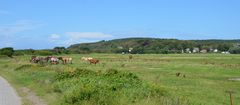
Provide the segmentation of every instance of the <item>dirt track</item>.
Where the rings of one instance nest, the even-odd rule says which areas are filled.
[[[6,80],[0,76],[0,105],[21,105],[21,99],[17,94],[16,92]]]

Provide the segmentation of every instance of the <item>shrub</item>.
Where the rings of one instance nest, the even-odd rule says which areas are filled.
[[[80,76],[83,75],[81,76],[85,75],[83,76],[93,75],[96,73],[94,72],[89,70],[83,69],[75,69],[77,70],[69,71],[59,71],[55,78],[57,79],[55,80],[61,80],[69,78],[78,77],[76,76]]]
[[[97,72],[89,70],[83,69],[77,69],[73,71],[65,71],[59,72],[55,79],[57,80],[54,84],[54,88],[55,92],[59,92],[63,94],[63,104],[72,105],[89,104],[104,105],[123,104],[130,103],[134,103],[140,100],[151,97],[159,97],[165,94],[165,93],[164,89],[156,85],[149,84],[139,79],[137,75],[133,73],[117,71],[118,70],[111,69],[104,72]]]
[[[0,55],[5,55],[9,57],[12,57],[14,52],[13,48],[11,47],[8,47],[0,49]]]

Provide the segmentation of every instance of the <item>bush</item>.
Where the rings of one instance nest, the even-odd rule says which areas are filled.
[[[0,55],[5,55],[9,57],[12,57],[14,52],[13,48],[11,47],[8,47],[0,49]]]
[[[77,69],[73,71],[65,71],[59,72],[57,76],[56,77],[56,81],[54,85],[54,88],[55,92],[59,92],[63,94],[63,100],[62,104],[71,105],[75,105],[88,104],[95,105],[93,104],[100,105],[113,105],[135,103],[146,98],[157,97],[159,97],[165,94],[165,93],[164,89],[158,86],[149,84],[142,81],[138,78],[138,76],[133,73],[125,72],[121,72],[113,69],[105,71],[106,72],[95,72],[90,70],[82,69]]]
[[[77,70],[69,71],[59,71],[55,78],[57,79],[55,80],[59,80],[57,81],[69,78],[71,78],[83,75],[87,76],[90,75],[94,75],[95,73],[96,72],[84,69],[75,69]]]

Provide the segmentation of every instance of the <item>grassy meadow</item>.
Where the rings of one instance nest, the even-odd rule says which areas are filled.
[[[229,105],[230,103],[228,91],[233,91],[233,97],[234,105],[240,105],[240,81],[230,80],[228,79],[236,78],[240,78],[240,55],[210,54],[139,54],[133,55],[133,59],[129,60],[129,55],[113,54],[78,54],[74,55],[58,55],[61,56],[69,56],[73,58],[73,64],[69,64],[65,65],[61,64],[56,65],[46,64],[42,65],[29,63],[30,56],[17,56],[12,59],[5,57],[0,57],[0,75],[6,78],[17,90],[19,94],[23,97],[23,101],[25,105],[29,105],[29,101],[25,98],[27,96],[22,91],[23,87],[29,88],[46,102],[50,105]],[[85,61],[81,61],[81,57],[92,57],[100,60],[100,63],[96,65],[91,65]],[[180,76],[176,76],[176,73],[180,73]]]

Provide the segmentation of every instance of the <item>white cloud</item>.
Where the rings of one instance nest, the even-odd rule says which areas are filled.
[[[31,30],[41,27],[43,24],[33,21],[27,20],[21,20],[14,23],[8,24],[0,24],[0,47],[13,46],[15,46],[17,44],[16,41],[17,40],[21,39],[21,36],[18,35],[22,32]]]
[[[78,43],[89,42],[93,42],[99,40],[103,40],[108,38],[112,38],[113,36],[109,34],[107,34],[100,32],[67,32],[63,35],[55,34],[51,34],[49,37],[49,41],[52,42],[62,45],[68,46],[69,45]]]
[[[48,38],[49,43],[50,42],[59,43],[60,38],[61,38],[59,34],[51,34]]]
[[[52,39],[59,39],[60,37],[60,35],[56,34],[51,34],[49,38]]]
[[[0,25],[0,35],[12,35],[23,31],[30,30],[37,28],[43,25],[43,24],[36,22],[28,20],[22,20],[18,21],[14,23],[2,25]]]
[[[65,45],[69,45],[82,42],[89,42],[93,41],[100,40],[107,38],[109,38],[113,37],[112,35],[103,33],[101,32],[66,32],[65,34],[68,39],[63,42]]]
[[[113,36],[111,35],[99,32],[66,32],[66,36],[67,35],[71,38],[75,39],[86,38],[91,39],[104,38],[108,38]]]

